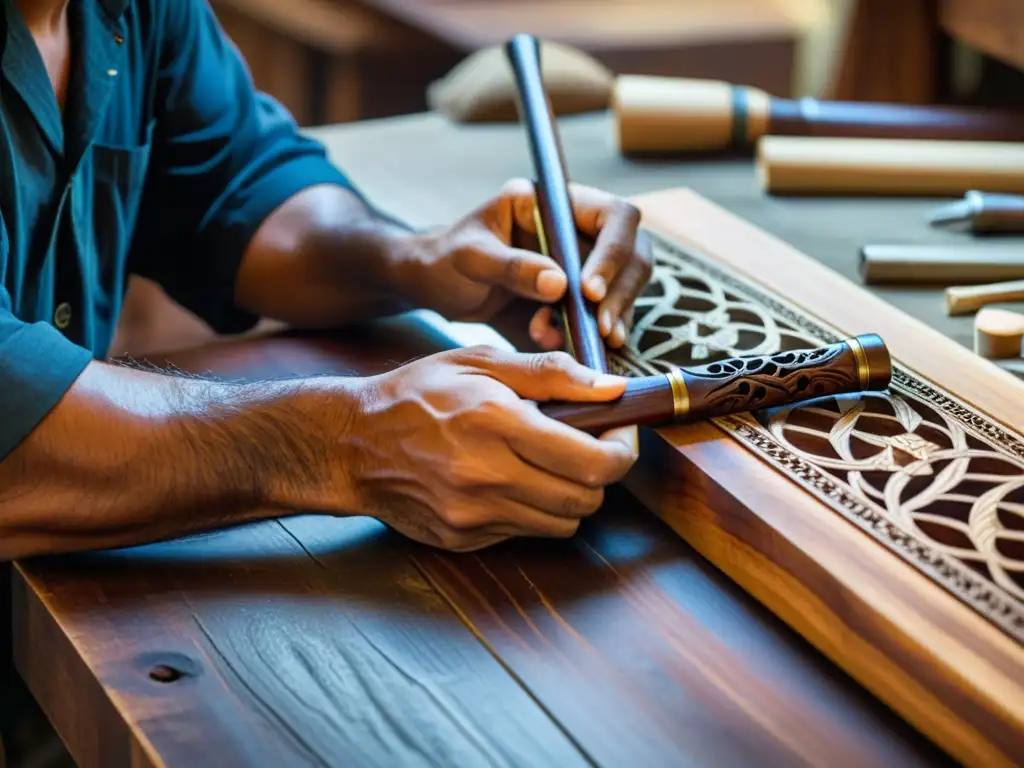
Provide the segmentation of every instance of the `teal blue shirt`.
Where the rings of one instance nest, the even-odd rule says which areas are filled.
[[[300,134],[289,114],[278,103],[254,89],[247,69],[204,0],[71,0],[72,74],[63,118],[37,48],[11,0],[0,0],[0,460],[15,448],[60,399],[91,359],[103,359],[113,337],[129,273],[149,277],[221,333],[242,332],[257,320],[233,304],[235,275],[245,248],[262,221],[289,197],[314,184],[332,183],[352,189],[347,177],[329,162],[322,146]]]

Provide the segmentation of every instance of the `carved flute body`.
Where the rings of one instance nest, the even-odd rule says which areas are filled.
[[[586,432],[597,434],[621,426],[654,426],[694,421],[793,404],[824,396],[885,389],[891,381],[891,359],[882,338],[874,334],[864,334],[824,347],[783,352],[772,355],[738,357],[701,366],[675,369],[666,374],[630,379],[624,394],[615,401],[604,403],[553,402],[540,405],[540,410],[550,417]]]
[[[806,98],[794,100],[776,98],[757,88],[720,81],[653,76],[625,75],[616,78],[612,102],[621,153],[666,153],[722,149],[749,149],[765,135],[788,136],[951,140],[1024,142],[1024,113],[1010,110],[859,102],[843,102]]]
[[[594,309],[582,294],[579,238],[568,187],[568,176],[564,155],[550,103],[543,85],[539,42],[533,35],[519,34],[506,43],[506,54],[515,75],[519,112],[526,129],[535,175],[538,234],[543,252],[559,264],[567,278],[567,288],[562,304],[562,311],[569,351],[580,363],[596,370],[608,372],[606,353],[597,324]]]

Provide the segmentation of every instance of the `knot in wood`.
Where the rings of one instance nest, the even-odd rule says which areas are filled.
[[[149,677],[156,682],[165,683],[171,683],[176,681],[183,677],[185,673],[166,664],[161,664],[153,667],[149,673]]]

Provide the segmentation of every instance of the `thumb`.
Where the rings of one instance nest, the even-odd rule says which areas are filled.
[[[582,365],[567,353],[561,351],[531,354],[506,352],[492,348],[476,348],[468,350],[460,362],[471,366],[481,373],[504,384],[523,398],[539,402],[554,400],[575,401],[609,401],[621,396],[626,389],[627,378],[602,373]]]
[[[557,301],[565,291],[566,283],[565,275],[553,260],[536,252],[507,245],[495,235],[489,232],[473,240],[471,244],[456,251],[454,262],[455,269],[469,279],[491,286],[501,287],[525,299],[543,302]]]

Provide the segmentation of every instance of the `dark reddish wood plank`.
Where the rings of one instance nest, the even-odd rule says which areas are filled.
[[[402,540],[371,520],[298,517],[124,551],[21,563],[16,592],[16,655],[19,668],[83,766],[157,763],[188,768],[217,753],[219,765],[361,764],[517,765],[747,763],[788,765],[840,755],[858,764],[939,764],[943,756],[733,585],[621,490],[615,490],[603,511],[571,542],[518,542],[473,555],[451,556]],[[242,378],[323,372],[374,373],[451,344],[425,326],[398,322],[368,326],[331,337],[291,335],[227,343],[171,358],[181,368]]]
[[[413,550],[415,561],[546,708],[556,716],[600,765],[679,765],[773,765],[826,764],[838,754],[852,765],[909,765],[946,760],[822,658],[797,641],[783,625],[758,608],[622,489],[613,489],[605,507],[570,544],[511,543],[471,556]]]
[[[372,521],[318,519],[305,523],[319,549],[315,556],[282,523],[270,522],[143,548],[26,564],[16,613],[18,666],[82,766],[125,765],[126,755],[148,749],[154,765],[195,766],[216,754],[218,766],[346,765],[384,766],[438,763],[448,765],[530,765],[553,759],[560,765],[585,765],[579,751],[464,626],[395,546],[395,540]],[[112,707],[120,711],[124,723],[110,724]]]

